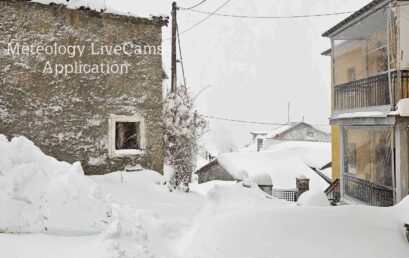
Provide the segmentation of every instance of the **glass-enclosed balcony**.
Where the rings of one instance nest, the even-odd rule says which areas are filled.
[[[395,106],[398,100],[404,98],[409,98],[409,30],[407,25],[409,21],[409,9],[407,5],[393,6],[386,4],[345,29],[331,36],[332,50],[333,110],[353,109],[388,105]]]

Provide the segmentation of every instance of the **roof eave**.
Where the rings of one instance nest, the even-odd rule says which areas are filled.
[[[322,37],[330,37],[342,30],[346,27],[356,22],[356,20],[364,15],[370,11],[376,11],[376,9],[372,10],[371,9],[376,6],[380,6],[384,4],[386,4],[394,0],[373,0],[373,1],[363,7],[346,18],[322,34]]]

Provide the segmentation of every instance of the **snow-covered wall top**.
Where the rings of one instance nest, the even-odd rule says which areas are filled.
[[[145,18],[160,17],[167,19],[168,15],[164,14],[154,14],[151,12],[156,12],[155,10],[151,10],[144,8],[139,8],[137,13],[135,12],[125,12],[119,11],[111,6],[106,0],[32,0],[30,1],[45,4],[60,4],[64,5],[68,8],[72,9],[87,8],[95,11],[114,14],[128,16],[141,17]]]

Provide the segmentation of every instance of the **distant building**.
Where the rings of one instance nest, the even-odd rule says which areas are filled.
[[[322,131],[307,123],[303,122],[296,122],[294,123],[289,123],[270,131],[251,132],[253,139],[252,144],[258,146],[255,148],[259,151],[267,148],[279,142],[286,141],[296,141],[319,142],[330,142],[330,135]]]
[[[216,180],[227,181],[234,181],[237,179],[231,175],[223,166],[221,166],[217,159],[214,159],[206,165],[202,167],[194,173],[198,175],[198,182],[199,184],[207,182]]]

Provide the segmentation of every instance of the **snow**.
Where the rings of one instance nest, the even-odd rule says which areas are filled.
[[[402,224],[409,222],[409,197],[394,207],[384,208],[353,206],[324,207],[324,193],[311,190],[302,194],[297,204],[272,198],[257,187],[243,187],[243,183],[213,181],[201,185],[193,184],[189,193],[175,191],[169,192],[162,175],[154,171],[145,170],[131,173],[115,172],[104,175],[87,177],[82,174],[80,165],[61,162],[45,155],[29,141],[22,137],[15,138],[10,142],[0,134],[0,225],[11,229],[10,225],[24,220],[25,234],[0,233],[0,245],[2,257],[25,258],[76,257],[80,258],[121,257],[157,257],[176,258],[205,257],[224,258],[259,257],[358,258],[409,257],[409,247]],[[39,223],[30,221],[29,213],[35,218],[45,210],[52,211],[54,224],[45,223],[55,230],[28,231]],[[103,228],[90,232],[88,223],[76,223],[79,218],[83,222],[92,221],[97,224],[100,220],[98,203],[102,202],[111,211],[109,220]],[[54,197],[50,203],[38,198],[43,192]],[[24,232],[20,228],[14,227],[12,233]],[[296,151],[287,153],[300,159]],[[18,201],[29,198],[30,202]],[[33,211],[36,206],[41,212]],[[4,215],[12,220],[5,221]],[[46,209],[38,204],[47,205]]]
[[[192,190],[190,191],[196,192],[202,195],[207,195],[209,191],[210,191],[215,188],[223,186],[229,186],[237,184],[235,181],[229,181],[213,180],[215,181],[211,181],[199,184],[192,184],[190,188]]]
[[[69,9],[77,9],[83,7],[100,12],[110,13],[115,14],[128,16],[143,17],[149,18],[154,16],[159,17],[168,17],[168,14],[158,14],[162,12],[169,13],[170,8],[170,4],[166,5],[162,0],[150,0],[151,4],[143,3],[139,3],[139,8],[130,12],[126,10],[125,6],[115,4],[112,0],[69,0],[71,1],[63,0],[31,0],[32,2],[36,2],[49,5],[50,3],[66,5]],[[123,11],[117,9],[118,6],[125,10]],[[162,6],[167,7],[167,9],[161,8],[159,7]]]
[[[217,156],[219,163],[231,174],[238,179],[242,170],[246,171],[249,177],[261,174],[267,174],[271,177],[274,188],[287,189],[295,188],[295,178],[301,174],[303,174],[310,178],[310,188],[325,190],[329,185],[309,167],[322,167],[331,161],[331,152],[329,143],[302,142],[284,142],[273,146],[269,150],[260,152],[246,152],[228,153]]]
[[[389,113],[390,114],[391,110],[391,106],[387,105],[382,106],[370,107],[365,108],[361,108],[358,110],[342,110],[334,111],[332,114],[330,119],[336,119],[351,118],[355,118],[376,117],[387,117]]]
[[[244,183],[247,185],[251,185],[251,183],[253,183],[260,186],[262,185],[265,186],[272,186],[273,184],[273,183],[270,176],[267,174],[258,174],[244,180]]]
[[[312,190],[302,193],[297,201],[297,205],[302,206],[321,206],[325,207],[326,206],[330,206],[330,204],[327,197],[324,192],[320,191],[315,191]]]
[[[80,163],[69,164],[65,162],[60,162],[53,158],[45,155],[30,141],[24,137],[17,137],[9,141],[1,134],[0,139],[0,210],[5,212],[0,212],[0,231],[24,233],[29,232],[50,232],[59,233],[63,232],[73,234],[88,234],[103,231],[107,225],[111,210],[102,196],[100,187],[85,177]]]
[[[267,138],[273,138],[280,134],[281,134],[294,127],[295,126],[296,126],[300,123],[291,123],[284,125],[274,129],[271,131],[255,131],[250,133],[253,134],[257,135],[257,139],[262,138],[262,139]]]
[[[395,111],[390,112],[390,115],[399,115],[403,117],[409,117],[409,98],[405,98],[400,100],[399,100],[397,104],[397,110]]]
[[[329,178],[332,179],[332,168],[327,168],[323,170],[319,170],[319,172],[320,172]]]
[[[209,163],[209,161],[201,156],[199,155],[197,155],[196,166],[196,170],[198,170]]]
[[[145,152],[144,150],[136,149],[123,149],[119,150],[115,150],[115,155],[120,156],[127,156],[140,155],[145,154]]]
[[[237,258],[246,257],[295,257],[318,258],[330,257],[339,258],[364,258],[409,257],[409,247],[403,233],[402,214],[408,209],[407,203],[401,207],[385,208],[378,208],[359,206],[327,207],[301,207],[261,205],[251,209],[245,209],[230,206],[228,211],[220,212],[216,215],[210,216],[201,224],[196,233],[191,244],[187,250],[185,257],[233,257]]]
[[[336,119],[345,118],[351,118],[368,117],[383,117],[386,115],[382,112],[374,111],[372,112],[354,112],[341,114],[336,116]]]

